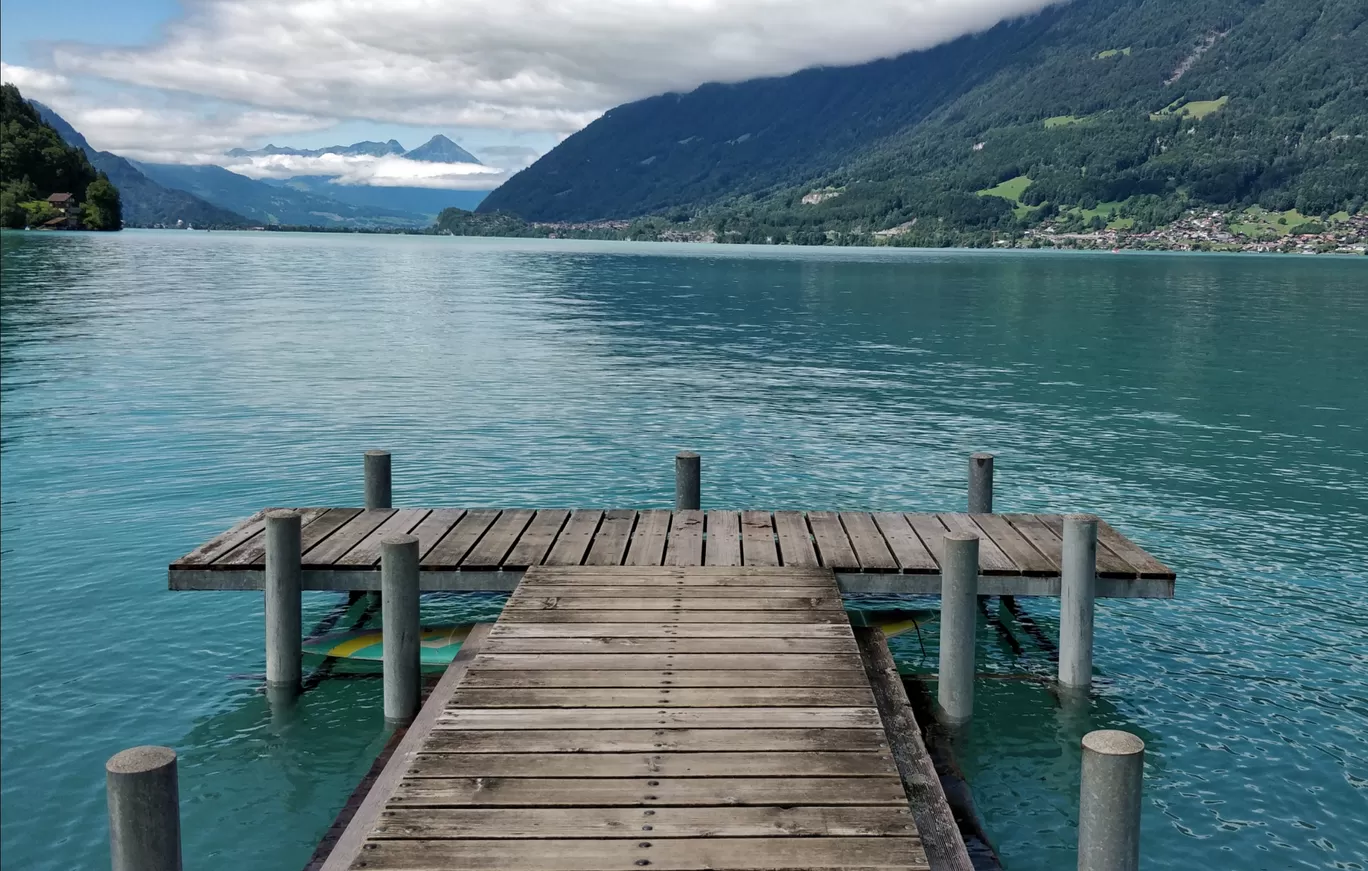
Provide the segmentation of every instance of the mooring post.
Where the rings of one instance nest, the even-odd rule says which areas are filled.
[[[301,519],[296,512],[288,510],[271,510],[266,517],[265,540],[265,570],[266,672],[267,686],[278,694],[298,690],[302,682]]]
[[[418,713],[421,687],[420,647],[419,564],[419,539],[412,535],[396,535],[383,540],[381,557],[383,694],[385,720],[392,724],[407,724]]]
[[[969,461],[968,498],[968,513],[993,513],[993,489],[994,455],[990,453],[973,453]]]
[[[701,509],[701,462],[699,454],[689,451],[682,451],[676,455],[676,511]]]
[[[365,473],[365,509],[370,510],[392,508],[392,488],[391,455],[388,451],[371,450],[365,453],[364,463]]]
[[[1082,758],[1078,836],[1078,871],[1139,871],[1141,809],[1145,744],[1138,736],[1114,729],[1089,732],[1082,740]]]
[[[177,759],[174,749],[158,746],[138,746],[116,754],[106,762],[107,800],[109,818],[112,871],[182,871]]]
[[[975,632],[977,617],[977,583],[979,563],[979,537],[970,534],[951,532],[944,536],[944,562],[942,574],[938,692],[938,705],[941,718],[949,724],[959,724],[969,721],[973,711],[973,686],[975,674]]]
[[[1059,681],[1063,686],[1074,689],[1087,689],[1091,684],[1093,648],[1095,593],[1096,580],[1097,516],[1083,514],[1071,514],[1064,517],[1061,571]]]

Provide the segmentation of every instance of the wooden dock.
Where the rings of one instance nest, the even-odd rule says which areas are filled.
[[[1062,515],[803,511],[588,510],[420,508],[376,509],[315,507],[295,509],[302,514],[303,586],[310,590],[378,590],[381,540],[406,532],[420,539],[421,589],[513,591],[530,567],[776,567],[831,570],[841,591],[935,595],[940,592],[942,539],[946,532],[970,532],[980,537],[980,595],[1059,596]],[[264,509],[169,565],[169,587],[181,590],[261,590],[264,582]],[[1098,526],[1097,597],[1172,598],[1175,572],[1102,520]]]
[[[938,832],[936,848],[967,860],[928,760],[923,771],[905,771],[907,754],[896,751],[909,736],[885,730],[887,700],[871,691],[871,672],[847,620],[832,571],[814,567],[540,567],[528,569],[493,629],[473,633],[324,862],[323,869],[479,869],[509,871],[690,871],[694,869],[930,869],[919,826]],[[933,789],[940,801],[909,802],[905,779]]]

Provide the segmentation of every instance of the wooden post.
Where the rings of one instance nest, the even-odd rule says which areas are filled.
[[[113,871],[182,871],[177,763],[176,752],[170,748],[157,746],[141,746],[121,751],[106,762],[107,799]]]
[[[412,535],[396,535],[382,540],[381,574],[382,598],[382,647],[384,714],[386,721],[392,724],[407,724],[418,713],[421,688],[419,579],[419,539]]]
[[[1143,778],[1144,742],[1126,731],[1100,730],[1087,734],[1082,740],[1082,758],[1078,838],[1078,871],[1139,871],[1140,843],[1139,843]]]
[[[989,453],[974,453],[969,460],[968,513],[993,513],[993,489],[994,455]]]
[[[266,673],[268,688],[298,691],[302,682],[301,519],[297,513],[287,510],[272,510],[266,515],[265,562]]]
[[[392,508],[392,489],[391,454],[387,451],[372,450],[365,453],[365,509],[370,510]]]
[[[942,720],[950,724],[962,724],[972,718],[975,669],[975,632],[977,616],[977,582],[979,563],[979,537],[970,534],[951,532],[944,536],[944,559],[942,577],[938,690],[938,708]]]
[[[1096,575],[1097,519],[1095,515],[1071,514],[1064,517],[1061,571],[1059,682],[1067,688],[1086,689],[1091,686]]]
[[[683,451],[676,455],[676,511],[689,510],[697,510],[701,508],[701,460],[699,454],[689,451]]]

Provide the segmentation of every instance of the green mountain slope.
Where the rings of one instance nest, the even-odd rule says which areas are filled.
[[[52,127],[44,122],[13,85],[4,83],[0,88],[0,225],[10,228],[43,225],[53,221],[61,223],[62,215],[45,201],[52,194],[70,194],[77,204],[80,224],[86,229],[117,230],[121,227],[118,192],[103,175],[97,172],[80,149],[67,145]]]
[[[925,243],[971,234],[1014,233],[1048,220],[1069,227],[1163,224],[1193,206],[1290,210],[1319,215],[1360,209],[1368,192],[1368,4],[1354,0],[1079,0],[927,51],[852,68],[811,70],[784,78],[707,87],[618,107],[486,197],[479,211],[506,210],[533,220],[585,220],[653,215],[700,215],[715,229],[758,241],[822,242],[836,233],[886,233]]]

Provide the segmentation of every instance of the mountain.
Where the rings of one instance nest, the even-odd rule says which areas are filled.
[[[413,160],[441,163],[462,163],[481,164],[478,159],[445,136],[438,133],[423,145],[404,153],[405,158]]]
[[[722,234],[761,241],[822,242],[841,234],[894,234],[930,244],[947,244],[953,234],[1017,234],[1044,223],[1059,227],[1160,225],[1190,208],[1261,209],[1302,216],[1359,210],[1368,194],[1368,5],[1360,0],[1077,0],[923,51],[853,67],[810,69],[796,74],[650,98],[613,109],[491,193],[477,211],[508,211],[529,220],[580,221],[655,215],[707,221]]]
[[[297,176],[282,180],[265,180],[267,184],[307,192],[357,206],[399,210],[433,219],[444,209],[450,206],[472,211],[489,192],[411,187],[397,187],[335,184],[328,176]]]
[[[121,193],[124,225],[136,227],[176,226],[178,222],[201,228],[226,228],[247,226],[250,222],[241,215],[214,205],[189,193],[160,185],[135,168],[129,161],[117,155],[93,149],[82,135],[50,108],[35,101],[29,101],[43,119],[55,129],[66,143],[82,150],[95,168],[107,175]]]
[[[107,178],[93,167],[81,149],[64,142],[57,130],[43,120],[36,109],[26,101],[14,84],[0,84],[0,211],[0,226],[19,229],[29,226],[49,226],[98,230],[119,230],[122,224],[118,191]],[[60,194],[60,201],[48,199]]]
[[[314,157],[326,154],[384,156],[389,155],[404,155],[404,150],[401,144],[392,138],[388,142],[363,141],[344,146],[340,145],[311,150],[276,146],[269,144],[259,150],[250,150],[242,148],[234,148],[227,152],[228,156],[243,157],[281,155],[290,155]]]

